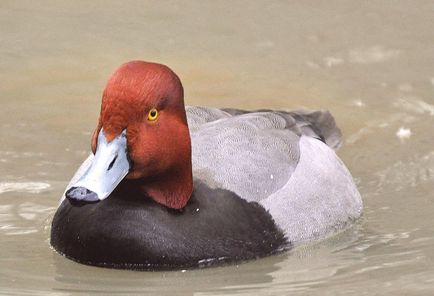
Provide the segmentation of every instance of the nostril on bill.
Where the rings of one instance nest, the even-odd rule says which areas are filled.
[[[71,200],[89,202],[94,202],[99,201],[98,197],[96,193],[84,187],[73,187],[68,190],[67,190],[65,194],[66,198],[70,199]]]
[[[116,155],[109,165],[107,169],[108,172],[113,166],[118,156],[119,155]]]

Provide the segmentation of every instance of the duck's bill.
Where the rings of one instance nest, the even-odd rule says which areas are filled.
[[[128,173],[131,167],[128,158],[127,146],[126,129],[117,137],[108,143],[102,128],[98,136],[97,150],[91,164],[88,169],[71,188],[67,190],[65,194],[67,199],[86,202],[96,202],[107,198]]]

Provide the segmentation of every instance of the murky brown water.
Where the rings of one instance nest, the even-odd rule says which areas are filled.
[[[53,1],[1,1],[0,7],[0,294],[61,295],[80,293],[88,294],[229,295],[335,295],[434,294],[434,1],[321,1],[215,2]],[[297,248],[288,253],[241,265],[181,272],[137,272],[110,270],[79,265],[57,255],[49,246],[49,226],[60,196],[70,177],[89,151],[90,136],[97,119],[102,89],[110,72],[120,64],[131,59],[143,59],[168,64],[178,73],[185,85],[187,104],[247,108],[319,108],[331,110],[345,135],[345,143],[339,153],[356,178],[365,203],[365,215],[357,225],[343,233],[317,243]]]

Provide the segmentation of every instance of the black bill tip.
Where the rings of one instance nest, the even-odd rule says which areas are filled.
[[[97,202],[99,201],[98,197],[96,193],[84,187],[73,187],[69,189],[68,189],[65,194],[66,198],[67,198],[72,201],[91,202]]]

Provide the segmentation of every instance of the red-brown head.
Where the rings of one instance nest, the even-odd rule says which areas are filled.
[[[122,65],[115,71],[109,79],[103,94],[101,110],[99,121],[92,138],[92,151],[97,154],[99,137],[101,130],[108,144],[118,137],[125,130],[128,156],[131,161],[131,166],[126,178],[139,180],[138,184],[143,193],[158,202],[168,207],[178,209],[184,207],[192,194],[191,144],[183,98],[183,87],[178,77],[174,72],[164,65],[139,61],[133,61]]]

